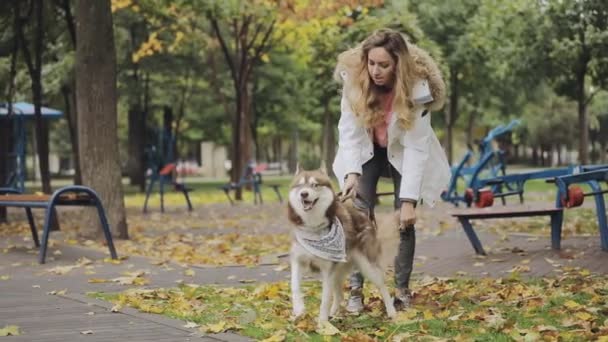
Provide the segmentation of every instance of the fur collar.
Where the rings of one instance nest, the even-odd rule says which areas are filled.
[[[416,72],[420,78],[424,78],[428,79],[431,92],[434,100],[427,105],[430,111],[435,111],[441,109],[445,103],[446,93],[446,87],[439,68],[434,59],[424,50],[413,44],[408,42],[408,47],[416,66]]]

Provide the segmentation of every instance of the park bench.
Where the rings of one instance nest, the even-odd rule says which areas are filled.
[[[263,200],[261,190],[261,186],[262,184],[273,189],[280,203],[284,202],[279,190],[281,184],[273,184],[263,183],[262,177],[261,173],[267,169],[268,165],[269,164],[263,163],[253,167],[252,165],[248,165],[245,169],[242,176],[238,182],[230,182],[219,187],[223,190],[231,205],[234,205],[234,201],[230,195],[230,191],[233,190],[243,189],[249,186],[251,186],[254,196],[254,204],[263,204]]]
[[[603,196],[608,190],[602,189],[599,183],[603,181],[608,183],[608,168],[603,167],[582,167],[583,172],[558,176],[552,178],[558,189],[554,206],[542,208],[534,207],[507,207],[495,208],[491,207],[471,208],[452,212],[451,215],[457,218],[461,224],[476,253],[482,255],[486,254],[478,237],[472,225],[470,220],[479,220],[501,218],[544,216],[549,216],[551,220],[551,240],[553,249],[560,249],[561,243],[561,235],[564,209],[577,207],[582,205],[585,196],[594,196],[602,249],[608,252],[608,226],[606,216],[606,209]],[[492,205],[491,191],[487,190],[481,195],[477,195],[481,200],[475,203],[481,206]],[[579,187],[571,186],[580,183],[587,183],[593,191],[589,193],[583,193]],[[531,178],[523,174],[522,179]],[[516,175],[509,175],[513,180]],[[489,192],[489,197],[486,196]]]
[[[117,256],[105,212],[101,201],[98,196],[92,189],[82,186],[66,186],[55,191],[52,195],[22,194],[17,191],[6,189],[2,189],[0,193],[0,207],[16,207],[25,208],[28,221],[31,231],[35,246],[40,248],[39,255],[39,263],[44,264],[53,217],[56,206],[93,206],[97,208],[100,221],[110,253],[112,258],[116,260]],[[37,230],[31,209],[38,208],[45,209],[45,216],[43,230],[42,245],[38,238]]]
[[[171,184],[175,191],[181,192],[184,195],[189,211],[193,211],[193,208],[188,194],[194,189],[186,187],[183,183],[178,183],[173,177],[173,173],[176,169],[176,163],[170,163],[163,166],[159,171],[153,171],[150,176],[150,180],[146,192],[143,209],[143,213],[147,213],[148,203],[149,197],[156,182],[159,182],[160,204],[161,212],[164,212],[164,200],[165,184]]]

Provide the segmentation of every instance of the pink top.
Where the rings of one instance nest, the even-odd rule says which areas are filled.
[[[381,97],[381,105],[384,110],[384,120],[379,124],[373,128],[373,138],[375,143],[381,147],[387,147],[388,143],[388,135],[387,131],[392,115],[392,104],[394,96],[394,92],[393,92]]]

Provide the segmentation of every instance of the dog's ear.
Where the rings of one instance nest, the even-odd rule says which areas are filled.
[[[320,171],[325,174],[327,175],[327,168],[325,162],[325,160],[321,160],[320,167],[319,166],[319,171]]]
[[[298,161],[296,164],[296,168],[295,175],[301,174],[300,173],[302,170],[300,166],[300,164]]]

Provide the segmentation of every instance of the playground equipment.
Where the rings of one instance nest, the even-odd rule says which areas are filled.
[[[441,196],[443,200],[458,206],[460,202],[467,202],[467,196],[466,192],[460,196],[457,189],[460,178],[465,184],[465,188],[480,189],[479,183],[483,177],[488,178],[495,178],[506,173],[506,165],[504,159],[504,151],[500,149],[494,149],[492,142],[497,138],[511,132],[514,128],[520,124],[520,120],[513,120],[507,125],[500,125],[491,130],[478,144],[479,151],[477,161],[471,166],[467,166],[471,161],[475,153],[470,145],[460,162],[454,167],[452,167],[452,176],[447,190]]]
[[[274,191],[281,204],[283,200],[279,190],[280,186],[279,184],[269,184],[263,183],[261,173],[267,169],[269,164],[263,163],[256,165],[252,162],[246,166],[241,178],[237,183],[231,182],[220,186],[220,189],[223,190],[231,205],[234,205],[234,201],[230,195],[230,190],[244,189],[248,186],[251,186],[254,197],[254,204],[263,204],[263,201],[261,189],[261,185],[264,184],[269,187],[273,188]]]
[[[175,191],[181,192],[184,195],[189,211],[193,209],[189,196],[189,192],[193,190],[187,187],[182,183],[177,182],[174,176],[177,165],[174,157],[175,139],[171,132],[170,128],[166,126],[158,132],[158,141],[157,145],[151,145],[146,149],[145,154],[147,166],[149,183],[146,189],[146,195],[142,212],[147,213],[148,201],[154,185],[158,182],[159,186],[160,202],[160,206],[161,212],[164,212],[164,199],[165,185],[172,185]]]
[[[460,222],[476,253],[484,255],[486,254],[479,239],[476,234],[470,220],[474,219],[478,220],[500,218],[526,217],[537,216],[551,216],[551,237],[553,249],[559,249],[561,245],[561,235],[564,209],[578,207],[582,205],[586,196],[594,196],[596,207],[596,211],[601,247],[604,251],[608,251],[608,226],[605,202],[603,196],[608,193],[608,189],[603,189],[599,183],[603,182],[608,185],[608,165],[588,165],[583,166],[503,176],[492,180],[485,180],[486,184],[501,184],[507,182],[515,182],[522,184],[531,179],[547,178],[547,181],[555,183],[557,190],[555,205],[547,207],[513,207],[491,208],[493,192],[487,190],[483,191],[484,195],[478,195],[476,203],[477,208],[467,209],[452,213]],[[586,184],[591,188],[591,192],[586,193],[579,187],[572,184]]]
[[[0,103],[0,125],[11,125],[12,140],[10,144],[12,147],[6,157],[0,156],[0,158],[5,158],[6,172],[7,177],[4,179],[0,179],[0,188],[14,189],[20,192],[25,192],[26,164],[25,165],[27,138],[27,121],[35,119],[35,108],[33,104],[22,102],[17,102],[12,104],[12,115],[8,115],[8,103]],[[47,119],[60,118],[63,114],[60,110],[43,107],[41,109],[42,119]]]

